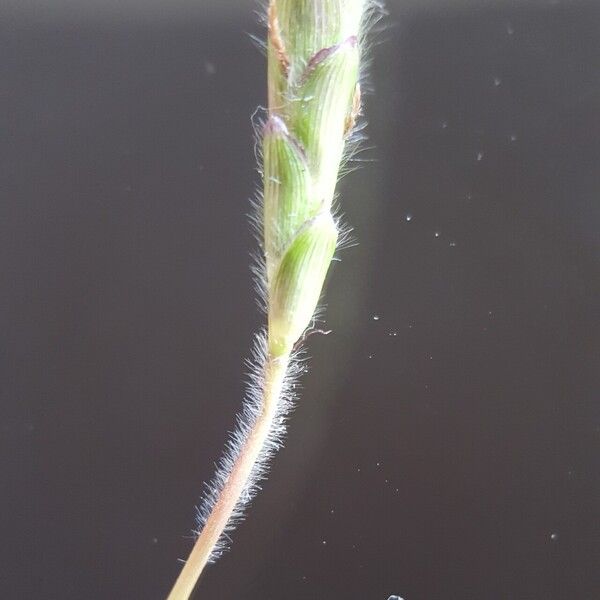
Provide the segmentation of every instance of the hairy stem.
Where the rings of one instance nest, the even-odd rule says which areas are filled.
[[[246,486],[257,459],[271,431],[273,420],[277,412],[277,408],[289,360],[289,355],[277,357],[268,356],[265,366],[263,400],[263,405],[240,451],[237,459],[215,505],[192,550],[167,600],[188,600],[204,568],[211,558],[213,550],[231,517],[239,498]]]

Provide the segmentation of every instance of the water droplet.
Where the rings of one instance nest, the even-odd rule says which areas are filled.
[[[434,237],[436,238],[439,238],[441,234],[439,231],[437,231],[434,233]]]
[[[322,545],[327,545],[327,541],[326,540],[322,540]]]
[[[378,314],[374,314],[372,318],[376,321],[380,320],[380,316]]]
[[[558,535],[557,533],[553,533],[550,535],[550,539],[554,541],[556,541],[558,539]]]
[[[477,161],[481,161],[483,159],[484,155],[485,154],[481,151],[477,153],[476,158]]]
[[[413,215],[409,213],[407,215],[406,213],[405,219],[408,223],[409,222],[412,220],[413,216]]]
[[[373,354],[369,354],[371,355],[368,355],[368,359],[372,359],[374,355]]]
[[[497,75],[495,78],[494,76],[493,82],[495,87],[499,87],[501,84],[501,80]]]
[[[376,465],[378,468],[380,466],[380,462],[377,462]]]

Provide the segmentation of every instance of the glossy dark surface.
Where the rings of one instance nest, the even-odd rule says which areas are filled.
[[[329,336],[310,338],[311,367],[284,447],[228,554],[205,574],[196,598],[216,600],[385,600],[393,593],[410,600],[591,600],[600,597],[600,442],[598,305],[600,202],[600,13],[597,3],[390,3],[388,25],[374,51],[372,81],[377,94],[366,98],[372,162],[342,181],[342,205],[360,244],[341,253],[327,290]],[[1,522],[0,597],[15,599],[164,599],[189,548],[194,506],[241,403],[245,357],[261,318],[255,309],[248,255],[254,247],[246,217],[256,176],[250,115],[265,101],[264,63],[245,33],[258,31],[250,3],[222,14],[201,1],[120,12],[119,6],[36,10],[33,2],[2,9],[0,107],[2,126],[0,165],[1,378],[0,429]]]

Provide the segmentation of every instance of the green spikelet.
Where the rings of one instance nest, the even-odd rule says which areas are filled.
[[[353,125],[360,106],[358,79],[359,55],[357,37],[365,5],[365,0],[272,0],[269,7],[268,67],[269,113],[263,136],[264,208],[263,213],[269,349],[273,356],[287,356],[310,322],[321,294],[324,281],[335,250],[338,234],[331,210],[346,135]]]

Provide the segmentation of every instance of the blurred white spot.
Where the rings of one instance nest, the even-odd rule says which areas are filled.
[[[558,535],[557,533],[553,533],[550,535],[550,539],[554,541],[556,541],[558,539]]]
[[[448,122],[444,120],[443,122],[442,120],[441,127],[442,129],[446,129],[448,126]]]
[[[441,234],[439,233],[441,232],[437,231],[434,233],[434,237],[439,238]]]
[[[376,314],[374,314],[372,318],[374,319],[372,320],[378,321],[380,318],[380,316]]]
[[[516,133],[515,135],[514,133],[510,135],[510,141],[513,142],[517,140],[518,139]]]
[[[413,217],[410,213],[406,215],[405,218],[407,222],[411,221]]]
[[[207,60],[205,60],[204,65],[205,74],[208,76],[213,76],[216,72],[216,66],[211,62]]]
[[[506,24],[506,31],[508,35],[513,35],[514,33],[514,28],[513,26],[510,22]]]
[[[481,161],[483,158],[484,157],[484,153],[482,152],[478,152],[476,156],[476,160],[479,161]]]
[[[396,595],[392,595],[386,600],[405,600],[401,597]]]
[[[501,84],[501,80],[500,78],[496,76],[493,81],[495,87],[499,87]]]
[[[456,242],[450,242],[449,245],[451,247],[456,247],[457,243],[456,245]]]

